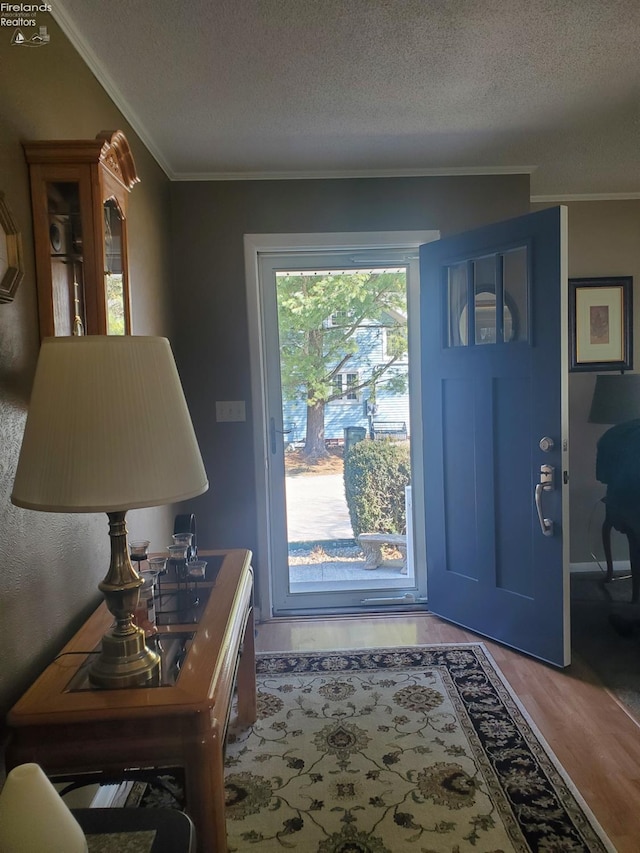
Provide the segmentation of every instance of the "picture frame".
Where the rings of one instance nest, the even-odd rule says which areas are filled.
[[[569,279],[570,370],[574,372],[599,371],[624,371],[633,369],[633,279],[630,275],[598,278],[579,278]]]
[[[21,235],[3,193],[0,190],[0,303],[11,302],[24,275],[24,270]]]

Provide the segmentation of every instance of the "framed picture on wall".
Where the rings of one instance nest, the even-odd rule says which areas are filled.
[[[632,294],[633,278],[629,277],[586,278],[569,279],[570,367],[570,371],[624,371],[633,369],[633,341]]]
[[[24,274],[21,236],[8,205],[5,200],[4,193],[0,191],[0,303],[12,301]]]

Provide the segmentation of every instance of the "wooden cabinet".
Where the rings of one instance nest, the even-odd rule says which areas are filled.
[[[251,551],[237,550],[200,552],[214,578],[199,583],[193,608],[174,603],[189,591],[170,581],[162,583],[158,613],[165,616],[157,640],[163,661],[160,686],[118,689],[93,689],[86,678],[87,663],[113,619],[103,603],[10,711],[7,720],[11,733],[6,755],[8,769],[24,762],[37,762],[51,775],[100,770],[112,773],[133,768],[184,768],[186,810],[196,826],[199,853],[227,853],[223,751],[235,684],[237,688],[237,718],[240,725],[249,725],[256,720],[256,690]]]
[[[81,334],[130,334],[131,326],[127,254],[127,204],[129,193],[138,180],[134,162],[127,140],[121,131],[103,131],[92,140],[29,141],[22,144],[30,171],[40,332],[41,336]]]

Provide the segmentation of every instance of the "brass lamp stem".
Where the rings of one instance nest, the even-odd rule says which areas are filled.
[[[103,637],[101,653],[92,666],[89,675],[90,682],[96,686],[108,688],[143,686],[150,686],[159,682],[160,657],[146,646],[144,631],[134,623],[133,618],[143,580],[134,568],[129,556],[127,544],[126,511],[108,512],[111,555],[109,571],[98,587],[104,595],[107,607],[115,618],[115,627]]]
[[[111,554],[109,570],[98,588],[103,592],[107,606],[116,619],[116,625],[112,634],[119,636],[126,636],[135,632],[136,628],[133,618],[143,580],[134,568],[129,556],[127,544],[127,531],[125,519],[126,511],[108,513]]]

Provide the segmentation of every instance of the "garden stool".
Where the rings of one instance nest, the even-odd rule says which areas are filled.
[[[386,533],[364,533],[357,537],[358,541],[361,546],[365,556],[365,569],[375,569],[383,564],[382,547],[388,545],[397,548],[400,552],[402,556],[402,563],[401,574],[408,574],[407,561],[407,547],[405,535]]]

